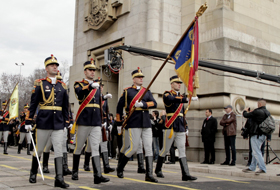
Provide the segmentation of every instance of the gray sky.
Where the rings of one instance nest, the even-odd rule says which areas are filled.
[[[44,60],[52,54],[58,59],[58,62],[67,61],[69,65],[72,65],[73,48],[74,26],[75,0],[1,0],[0,7],[0,75],[4,72],[9,73],[20,73],[20,67],[15,65],[15,63],[24,63],[25,65],[21,67],[21,74],[25,76],[29,76],[35,68],[44,68]]]

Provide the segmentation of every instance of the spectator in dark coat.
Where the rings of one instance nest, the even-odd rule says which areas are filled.
[[[212,116],[212,111],[211,109],[207,109],[205,113],[206,117],[206,118],[203,123],[201,133],[202,137],[202,141],[204,144],[204,161],[200,164],[214,164],[215,160],[215,150],[214,146],[215,140],[215,135],[217,131],[217,119]],[[211,154],[211,158],[209,162],[209,154]]]

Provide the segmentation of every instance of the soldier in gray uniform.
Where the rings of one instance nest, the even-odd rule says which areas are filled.
[[[27,130],[25,128],[25,120],[26,114],[28,111],[29,106],[30,105],[26,104],[24,106],[24,111],[21,116],[20,118],[21,122],[19,131],[20,133],[20,139],[18,145],[18,154],[22,153],[21,152],[22,147],[22,143],[25,138],[27,139],[27,155],[31,155],[30,150],[31,139],[30,135],[29,135]]]
[[[159,155],[155,171],[158,177],[164,178],[163,174],[161,170],[163,161],[173,142],[175,141],[179,152],[179,160],[181,168],[182,174],[182,181],[192,180],[196,180],[197,178],[190,175],[189,172],[185,151],[186,133],[186,123],[184,120],[184,108],[183,103],[188,103],[188,99],[180,95],[180,89],[182,81],[176,75],[172,77],[171,76],[170,81],[172,91],[165,91],[163,97],[164,104],[166,109],[166,116],[167,116],[165,124],[165,129],[163,129],[163,146],[159,153]]]
[[[72,174],[73,173],[69,170],[68,165],[67,147],[67,138],[68,130],[65,126],[64,130],[63,139],[62,149],[63,155],[63,176],[64,176]],[[50,138],[49,139],[46,146],[45,146],[43,154],[43,173],[49,173],[48,164],[50,152],[52,146],[52,142]],[[62,77],[59,71],[58,72],[56,76],[57,80],[58,80],[62,81]],[[71,124],[69,123],[70,125],[69,124],[68,128],[71,127]],[[69,116],[69,121],[70,122],[72,121],[70,121],[72,117],[70,118]]]
[[[41,156],[49,138],[50,138],[54,148],[55,158],[54,160],[56,173],[54,185],[56,187],[66,188],[70,186],[64,182],[62,160],[63,162],[62,149],[64,128],[68,126],[69,123],[68,118],[68,106],[69,104],[66,84],[56,79],[57,70],[59,65],[56,58],[52,55],[45,59],[45,66],[47,73],[47,77],[43,79],[39,79],[35,80],[34,85],[32,92],[31,101],[29,109],[26,115],[26,121],[25,126],[26,130],[31,131],[33,126],[31,126],[33,118],[38,106],[39,106],[39,110],[38,114],[36,118],[36,137],[37,141],[36,148],[39,157]],[[37,172],[38,168],[38,163],[34,152],[32,159],[32,164],[30,174],[29,183],[36,183]]]
[[[127,134],[123,135],[125,136],[129,135],[129,145],[124,145],[124,147],[127,147],[120,159],[121,159],[117,169],[117,175],[119,178],[123,178],[123,170],[129,159],[134,153],[138,150],[141,138],[144,146],[146,159],[146,174],[145,181],[158,182],[152,175],[153,164],[152,141],[152,134],[150,118],[148,109],[156,108],[157,104],[150,91],[147,91],[143,98],[139,103],[138,99],[144,94],[145,89],[142,85],[144,75],[139,68],[131,73],[132,74],[133,86],[125,89],[118,103],[117,108],[116,121],[119,129],[121,127],[122,123],[121,119],[123,114],[123,107],[128,115],[135,105],[136,108],[127,122],[125,129],[127,130]],[[127,141],[122,141],[125,143]]]
[[[105,174],[116,171],[115,170],[115,169],[110,167],[109,163],[108,152],[108,145],[107,147],[109,135],[110,129],[113,127],[109,125],[108,127],[106,126],[104,127],[106,133],[107,141],[103,141],[103,134],[101,134],[100,141],[100,150],[103,163],[103,167],[104,171]],[[111,94],[107,94],[104,96],[102,96],[102,104],[103,118],[103,122],[107,122],[107,121],[106,117],[110,117],[106,114],[109,113],[108,103],[107,99],[109,98],[113,98]],[[90,159],[91,151],[88,145],[89,143],[89,138],[85,150],[84,171],[90,171],[89,164]],[[100,84],[101,93],[103,92],[104,84],[105,83],[102,83],[100,79],[94,80]]]
[[[0,139],[2,139],[2,135],[3,133],[4,145],[4,150],[3,152],[4,154],[8,154],[7,150],[8,144],[7,146],[9,132],[9,128],[8,124],[9,118],[9,111],[7,111],[7,101],[3,101],[2,106],[2,110],[0,110]]]
[[[80,155],[85,142],[89,138],[88,142],[91,148],[92,162],[94,173],[94,183],[98,184],[102,182],[108,182],[109,178],[102,177],[100,161],[99,147],[101,132],[101,114],[100,109],[101,101],[101,92],[99,88],[99,84],[93,81],[95,74],[96,67],[94,64],[93,60],[84,63],[84,70],[85,78],[81,81],[76,81],[74,85],[76,96],[79,102],[80,106],[77,112],[75,122],[73,126],[72,130],[76,130],[76,145],[73,156],[72,180],[78,180],[78,175]]]

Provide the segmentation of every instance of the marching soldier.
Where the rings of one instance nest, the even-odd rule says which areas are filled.
[[[6,110],[7,106],[7,101],[3,101],[2,106],[2,110],[0,112],[0,139],[2,139],[2,135],[3,133],[4,145],[4,149],[3,153],[6,154],[8,154],[7,150],[7,146],[9,131],[8,120],[9,122],[9,111]]]
[[[31,102],[29,110],[26,115],[26,124],[25,128],[29,131],[33,128],[31,126],[33,117],[36,111],[38,105],[40,106],[38,114],[36,118],[36,136],[37,140],[36,149],[39,157],[40,157],[46,145],[49,137],[54,147],[55,159],[55,168],[56,174],[54,186],[57,187],[66,188],[70,186],[64,182],[62,160],[63,162],[62,151],[63,137],[63,133],[64,127],[67,127],[69,123],[68,118],[68,101],[67,86],[62,82],[56,79],[57,69],[59,65],[56,58],[52,55],[45,59],[45,68],[47,72],[47,77],[43,79],[37,79],[34,83],[34,87],[32,91]],[[36,183],[36,179],[38,167],[38,163],[34,153],[33,155],[29,181],[31,183]]]
[[[116,171],[115,170],[115,169],[110,167],[109,163],[108,152],[107,142],[109,141],[109,137],[110,129],[108,129],[113,127],[109,125],[109,127],[105,126],[105,134],[102,133],[101,135],[100,142],[100,150],[103,163],[103,168],[105,174]],[[106,122],[107,125],[107,122],[106,117],[108,117],[108,114],[106,113],[109,113],[107,98],[112,98],[112,96],[111,94],[107,94],[104,96],[102,96],[102,102],[103,118],[103,122]],[[85,149],[85,153],[84,168],[85,171],[90,171],[89,164],[91,153],[91,151],[89,145],[89,139],[87,142],[87,145]],[[98,79],[93,82],[98,82],[100,86],[101,92],[102,93],[104,85],[100,79]],[[104,141],[103,139],[103,135],[106,135],[108,141]]]
[[[102,97],[102,106],[104,123],[106,123],[105,127],[104,125],[105,130],[105,134],[101,135],[100,142],[100,147],[103,164],[104,173],[108,173],[113,172],[116,170],[112,168],[111,168],[109,164],[108,149],[108,141],[110,141],[109,136],[110,130],[111,132],[112,127],[108,122],[109,113],[108,102],[108,98],[112,98],[112,96],[111,94],[107,94],[103,96]],[[99,78],[94,82],[99,82],[100,86],[101,92],[102,93],[104,85]],[[106,136],[107,137],[107,141],[103,141],[105,140],[103,138]],[[106,126],[108,123],[108,127]]]
[[[31,137],[30,136],[28,133],[28,132],[25,128],[25,120],[26,114],[28,111],[29,106],[30,105],[26,104],[24,106],[24,111],[20,117],[21,122],[19,131],[20,133],[20,138],[18,146],[18,152],[16,153],[20,154],[21,152],[22,147],[22,143],[25,138],[27,139],[27,155],[31,155],[30,152]]]
[[[144,93],[145,89],[142,85],[144,75],[139,68],[131,73],[133,82],[133,86],[125,89],[119,101],[117,107],[117,111],[116,120],[119,130],[121,127],[122,123],[121,119],[123,114],[123,108],[125,108],[127,115],[135,105],[136,108],[129,119],[125,128],[127,131],[124,135],[124,139],[130,137],[129,140],[129,145],[123,145],[123,147],[127,147],[120,159],[121,159],[117,169],[117,175],[120,179],[124,177],[123,170],[129,159],[134,153],[138,150],[141,138],[142,137],[146,158],[146,174],[145,181],[158,182],[152,175],[153,163],[152,140],[152,132],[150,118],[148,109],[152,108],[156,108],[157,104],[153,97],[151,92],[147,91],[143,98],[140,102],[138,101],[142,94]],[[125,140],[122,142],[125,143]]]
[[[100,100],[101,92],[99,88],[99,84],[94,81],[96,67],[94,64],[93,58],[91,61],[84,62],[84,70],[85,78],[81,81],[76,81],[74,85],[76,96],[79,101],[80,106],[77,113],[74,125],[72,131],[75,129],[75,125],[77,125],[76,134],[76,146],[73,155],[73,159],[72,180],[78,180],[78,175],[80,155],[84,144],[88,137],[89,141],[88,142],[91,148],[92,163],[94,172],[94,183],[97,184],[110,181],[110,179],[102,176],[101,170],[99,150],[99,146],[101,133],[101,125]]]
[[[68,169],[68,165],[67,148],[67,137],[68,131],[66,127],[64,128],[63,145],[62,143],[63,160],[63,176],[69,175],[73,173]],[[43,173],[50,173],[48,167],[48,163],[50,152],[52,146],[52,142],[50,138],[49,139],[44,149],[43,156]],[[62,77],[59,71],[58,72],[56,76],[56,79],[60,81],[62,81]],[[69,114],[69,116],[69,122],[72,122],[70,121],[71,119]]]
[[[156,176],[164,178],[161,168],[162,168],[163,161],[174,140],[176,142],[179,153],[179,160],[181,168],[182,174],[182,181],[192,180],[196,180],[197,178],[190,175],[189,171],[185,152],[186,132],[184,117],[183,112],[184,112],[183,103],[188,103],[188,98],[181,96],[179,91],[181,86],[182,81],[176,75],[172,77],[171,76],[170,81],[172,91],[164,91],[163,99],[166,111],[166,117],[167,115],[163,137],[164,142],[161,150],[160,150],[155,172],[158,175]]]

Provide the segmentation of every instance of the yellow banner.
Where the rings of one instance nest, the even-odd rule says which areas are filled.
[[[18,89],[18,85],[17,83],[10,98],[9,107],[9,121],[18,117],[19,103],[19,96]]]

